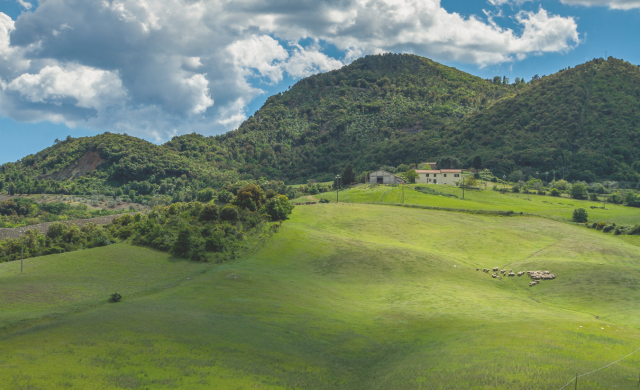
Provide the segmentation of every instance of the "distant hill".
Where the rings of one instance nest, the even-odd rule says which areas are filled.
[[[452,156],[458,158],[466,168],[477,154],[498,177],[516,170],[564,172],[566,179],[591,181],[605,179],[639,182],[640,112],[640,68],[618,59],[597,59],[527,83],[520,80],[511,84],[501,77],[485,80],[419,56],[389,54],[364,57],[341,69],[303,79],[287,91],[270,97],[260,109],[236,130],[220,136],[209,137],[193,134],[176,137],[160,146],[129,136],[106,133],[95,137],[70,138],[14,164],[5,164],[0,171],[0,183],[5,189],[12,184],[23,192],[81,192],[125,186],[125,192],[131,189],[148,194],[164,185],[165,193],[192,190],[247,179],[278,179],[292,184],[304,182],[308,179],[329,180],[347,164],[352,163],[359,172]]]

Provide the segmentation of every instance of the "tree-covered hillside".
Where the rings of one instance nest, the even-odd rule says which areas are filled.
[[[131,190],[141,194],[161,193],[171,196],[181,192],[191,193],[205,187],[219,188],[243,180],[275,179],[294,184],[310,179],[329,180],[350,162],[358,173],[381,167],[423,162],[449,156],[468,168],[475,156],[481,156],[482,168],[491,169],[498,177],[523,168],[542,172],[555,170],[570,180],[612,179],[638,182],[640,134],[640,68],[618,59],[598,59],[528,82],[518,79],[513,83],[502,77],[485,80],[418,56],[388,54],[364,57],[341,69],[303,79],[287,91],[270,97],[262,107],[236,130],[220,136],[209,137],[193,134],[176,137],[160,146],[130,136],[107,133],[93,137],[67,139],[19,162],[3,165],[0,171],[0,191],[23,193],[85,193],[120,187],[126,195]]]

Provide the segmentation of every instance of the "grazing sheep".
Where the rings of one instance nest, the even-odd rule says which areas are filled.
[[[476,267],[476,271],[479,271],[479,268]]]
[[[524,271],[521,271],[517,273],[517,276],[522,276],[524,273]]]
[[[495,272],[499,270],[499,267],[494,267],[493,270]]]
[[[492,275],[493,278],[495,278],[499,276],[495,273],[493,274]]]
[[[509,272],[508,276],[511,277],[515,276],[516,275],[512,272]]]

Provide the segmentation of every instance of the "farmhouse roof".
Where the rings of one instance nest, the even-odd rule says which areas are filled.
[[[441,171],[439,170],[416,170],[416,173],[430,173],[428,174],[435,173],[441,173]]]
[[[460,173],[463,171],[459,169],[441,169],[443,170],[439,170],[443,173]]]

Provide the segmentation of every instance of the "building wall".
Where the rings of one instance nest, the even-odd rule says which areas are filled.
[[[381,177],[382,179],[382,184],[400,184],[404,182],[394,175],[389,172],[385,171],[376,171],[369,174],[369,179],[368,183],[374,184],[378,183],[378,178]]]
[[[461,173],[448,173],[418,173],[418,178],[415,183],[432,184],[439,184],[456,185],[457,182],[461,181]]]

